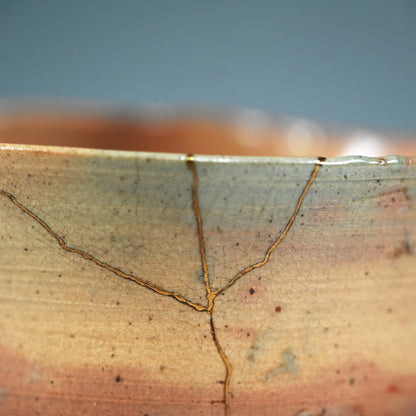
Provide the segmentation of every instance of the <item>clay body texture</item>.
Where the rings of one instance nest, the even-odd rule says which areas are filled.
[[[413,249],[416,238],[416,160],[409,158],[251,158],[123,152],[3,145],[0,154],[0,414],[77,414],[202,415],[413,415],[416,411],[416,257]]]

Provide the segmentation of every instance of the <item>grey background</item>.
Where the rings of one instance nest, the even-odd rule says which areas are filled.
[[[90,99],[119,104],[136,105],[148,102],[163,102],[185,105],[211,105],[225,107],[248,107],[266,110],[283,115],[291,114],[332,122],[382,128],[416,130],[416,0],[366,0],[240,1],[156,0],[147,1],[83,0],[64,1],[54,0],[0,0],[0,97],[49,97]]]

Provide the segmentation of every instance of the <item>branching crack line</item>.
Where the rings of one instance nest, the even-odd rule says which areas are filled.
[[[134,282],[163,296],[171,297],[184,304],[198,311],[207,311],[207,307],[191,301],[185,298],[184,296],[177,292],[167,290],[157,285],[130,274],[128,274],[117,268],[93,256],[86,251],[68,246],[64,239],[57,234],[54,230],[52,230],[48,224],[22,204],[10,193],[0,189],[0,194],[6,197],[24,213],[31,217],[43,227],[50,235],[56,239],[61,248],[68,252],[77,254],[103,268],[115,274],[120,277]]]
[[[230,389],[231,377],[233,368],[218,339],[213,319],[214,305],[215,298],[220,294],[225,292],[246,274],[265,265],[269,260],[271,255],[286,236],[295,221],[306,194],[314,181],[325,158],[319,157],[309,178],[300,195],[293,213],[284,229],[267,250],[262,260],[243,269],[239,272],[224,286],[213,291],[210,284],[208,266],[205,247],[202,218],[200,210],[198,194],[198,177],[193,155],[187,155],[186,164],[193,177],[192,192],[192,205],[197,225],[198,241],[207,301],[207,305],[202,305],[186,298],[180,293],[169,290],[134,275],[126,273],[119,269],[95,257],[86,251],[78,248],[68,246],[64,239],[60,236],[43,220],[24,205],[11,193],[0,189],[0,194],[8,199],[25,214],[32,218],[52,236],[57,241],[61,248],[67,252],[76,254],[115,274],[120,277],[131,281],[160,295],[173,298],[177,301],[199,312],[205,312],[209,314],[211,334],[213,341],[226,370],[224,382],[224,416],[230,416]]]
[[[315,179],[321,166],[322,162],[324,162],[326,158],[320,157],[318,159],[318,163],[316,163],[314,169],[299,198],[294,211],[285,228],[278,237],[267,250],[263,260],[249,266],[237,273],[226,285],[221,288],[217,289],[214,293],[214,297],[225,291],[233,285],[242,277],[253,270],[261,267],[265,265],[269,260],[271,255],[275,250],[279,244],[283,241],[293,224],[297,216],[304,199],[304,198]]]

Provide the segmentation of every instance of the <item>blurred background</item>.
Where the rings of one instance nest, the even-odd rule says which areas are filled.
[[[259,110],[282,116],[293,116],[326,123],[387,131],[400,131],[413,137],[416,127],[416,3],[412,0],[287,0],[227,1],[171,0],[134,1],[96,0],[0,0],[0,101],[10,106],[16,98],[31,98],[116,105],[122,112],[145,105],[163,111],[171,104],[200,111],[216,109],[216,114],[243,107],[245,116],[255,120]]]

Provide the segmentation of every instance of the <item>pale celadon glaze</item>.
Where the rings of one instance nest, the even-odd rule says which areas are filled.
[[[96,150],[3,144],[0,148],[0,320],[0,413],[9,414],[105,414],[228,415],[413,415],[416,410],[416,255],[416,159],[397,156],[373,158],[355,156],[329,159],[212,156]],[[213,294],[210,304],[206,285]]]

